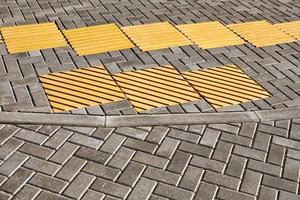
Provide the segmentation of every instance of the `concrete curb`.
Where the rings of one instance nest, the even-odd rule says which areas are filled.
[[[246,122],[251,123],[272,121],[296,118],[300,118],[300,106],[291,108],[272,110],[253,111],[247,112],[233,112],[211,113],[183,114],[168,114],[146,115],[108,116],[102,116],[59,114],[31,113],[5,112],[0,112],[0,123],[5,124],[24,124],[47,125],[75,126],[86,127],[121,127],[128,126],[126,127],[164,125],[182,125],[205,124],[241,123],[245,123]]]

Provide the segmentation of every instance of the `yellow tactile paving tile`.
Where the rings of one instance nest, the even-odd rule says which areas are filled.
[[[298,40],[300,40],[300,20],[296,21],[282,23],[280,23],[273,25],[276,27],[288,34],[294,38]]]
[[[123,100],[126,99],[124,95],[111,76],[103,66],[97,67],[92,67],[73,70],[54,73],[46,74],[48,75],[39,76],[40,81],[51,106],[54,113],[55,112],[68,111],[73,109],[102,104],[110,102]]]
[[[166,48],[178,46],[183,46],[192,44],[193,43],[168,22],[162,22],[160,23],[155,23],[140,25],[131,26],[123,27],[121,28],[130,39],[143,51],[148,51]]]
[[[171,66],[165,66],[163,67],[157,67],[129,72],[124,72],[113,76],[117,83],[137,112],[139,112],[154,108],[165,106],[174,105],[179,103],[183,103],[196,100],[201,99],[200,95],[196,92],[186,80]]]
[[[131,48],[135,46],[118,27],[114,24],[103,24],[105,25],[100,25],[82,28],[68,30],[62,31],[71,45],[78,55],[87,55],[100,53]]]
[[[227,46],[244,44],[246,42],[243,40],[225,26],[220,23],[221,22],[215,21],[213,22],[208,22],[191,24],[177,25],[176,27],[185,35],[192,41],[201,48],[205,49],[222,47]]]
[[[233,31],[241,37],[250,43],[257,47],[261,47],[274,45],[283,43],[287,43],[295,41],[295,39],[290,36],[266,21],[256,21],[252,22],[248,22],[244,23],[234,24],[227,25],[227,27]]]
[[[268,97],[271,95],[266,91],[259,85],[241,70],[237,67],[233,65],[224,66],[213,68],[194,71],[185,72],[182,74],[188,81],[200,94],[203,97],[215,108],[218,108],[238,104],[252,100],[255,100]]]
[[[61,32],[59,30],[55,23],[44,23],[40,24],[23,25],[10,27],[1,27],[1,32],[4,41],[7,47],[9,53],[17,53],[30,51],[34,51],[43,49],[61,47],[68,46],[68,44]]]

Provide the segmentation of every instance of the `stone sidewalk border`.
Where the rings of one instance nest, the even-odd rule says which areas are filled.
[[[5,124],[24,124],[47,125],[77,126],[84,127],[126,127],[147,126],[160,125],[158,126],[169,125],[183,125],[206,124],[215,124],[255,122],[262,122],[280,120],[296,118],[300,118],[300,107],[291,108],[272,110],[268,110],[244,112],[233,112],[211,113],[187,114],[163,114],[149,115],[115,116],[96,116],[61,114],[30,113],[6,112],[0,112],[0,123]]]

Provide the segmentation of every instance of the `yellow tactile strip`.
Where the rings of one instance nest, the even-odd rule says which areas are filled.
[[[55,112],[68,111],[77,108],[84,108],[84,107],[96,105],[126,99],[124,95],[110,75],[102,65],[98,67],[92,67],[73,70],[47,74],[48,75],[39,76],[39,79],[43,87],[45,92],[54,113]]]
[[[41,24],[37,24],[25,25],[9,27],[1,27],[1,32],[9,53],[18,53],[22,52],[39,50],[44,49],[51,48],[69,46],[61,33],[55,23],[43,23]]]
[[[243,44],[246,42],[240,38],[230,30],[223,25],[219,22],[217,21],[213,21],[215,22],[211,22],[199,23],[191,24],[177,25],[176,27],[192,41],[201,48],[205,49],[221,47],[233,45],[238,45]]]
[[[200,94],[203,97],[215,108],[218,108],[238,104],[248,101],[252,100],[256,100],[261,98],[265,98],[271,95],[266,91],[264,89],[237,67],[233,65],[229,65],[225,66],[213,68],[194,71],[186,72],[182,74],[188,81]]]
[[[229,28],[250,43],[257,47],[261,47],[279,44],[282,43],[286,43],[296,41],[292,37],[277,28],[271,24],[265,21],[256,21],[252,22],[249,22],[243,23],[226,25]]]
[[[155,23],[140,25],[131,26],[123,27],[121,28],[130,39],[143,51],[148,51],[171,47],[188,45],[192,44],[192,42],[182,34],[173,26],[170,23],[166,22],[162,22],[160,23]]]
[[[199,95],[183,77],[171,66],[166,66],[162,67],[157,67],[129,72],[124,72],[113,76],[117,83],[125,94],[126,96],[137,112],[139,112],[154,108],[165,106],[175,105],[179,103],[183,103],[200,99],[202,98]]]
[[[107,24],[103,25],[100,25],[82,28],[68,30],[62,31],[71,45],[78,55],[86,55],[107,52],[117,50],[127,49],[130,48],[135,47],[133,43],[129,40],[115,24]]]
[[[278,28],[288,34],[294,38],[298,40],[300,40],[300,20],[296,21],[288,22],[276,24],[274,26]]]

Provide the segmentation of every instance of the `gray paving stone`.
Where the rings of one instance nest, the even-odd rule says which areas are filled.
[[[174,185],[174,186],[178,184],[180,177],[180,176],[181,175],[170,172],[161,170],[156,168],[150,167],[148,167],[143,174],[144,177],[160,182],[162,182],[170,185]]]
[[[130,163],[127,167],[123,172],[117,182],[130,186],[132,186],[136,184],[136,183],[139,179],[143,172],[146,167],[145,165],[138,163],[134,162],[130,162]]]
[[[84,147],[80,147],[75,154],[77,156],[84,159],[93,161],[99,163],[106,163],[107,161],[110,157],[111,156],[107,153],[95,150],[91,148]]]
[[[78,199],[82,197],[85,192],[89,187],[95,179],[95,177],[91,175],[84,173],[79,173],[78,175],[67,188],[64,192],[65,195],[70,197]]]
[[[145,200],[149,199],[149,198],[152,193],[154,189],[157,184],[157,182],[144,178],[141,178],[134,189],[133,190],[130,194],[128,198],[130,200],[136,200],[145,199]]]
[[[33,157],[32,157],[23,165],[26,167],[30,169],[34,170],[38,172],[44,173],[51,176],[52,175],[54,175],[60,168],[60,166],[52,162],[47,161],[43,160]]]
[[[217,192],[218,187],[216,185],[205,183],[201,183],[201,184],[198,191],[196,196],[195,197],[196,200],[211,200],[215,199]]]
[[[221,162],[208,159],[209,158],[205,158],[198,156],[193,156],[193,157],[190,163],[192,165],[197,166],[204,169],[215,171],[221,173],[223,172],[225,168],[225,164]]]
[[[242,193],[232,190],[231,190],[224,188],[220,188],[220,191],[219,189],[217,197],[221,197],[223,199],[227,200],[231,199],[242,200],[253,200],[256,198],[253,196],[251,196],[247,194]]]
[[[86,160],[75,157],[72,157],[68,162],[64,164],[64,166],[60,169],[56,175],[56,177],[69,181],[71,181],[76,175],[83,167],[86,163],[87,162]]]
[[[160,157],[149,154],[148,154],[141,152],[137,152],[133,158],[133,160],[138,162],[162,169],[165,168],[168,162],[168,160]]]
[[[206,171],[205,175],[204,176],[203,180],[210,183],[225,187],[232,189],[237,189],[237,188],[239,184],[239,179],[217,173],[216,172]]]
[[[127,187],[108,181],[103,179],[97,178],[93,184],[92,183],[91,188],[97,191],[109,194],[115,196],[119,198],[126,198],[131,190],[129,187]]]
[[[156,194],[160,195],[174,199],[178,200],[183,199],[192,199],[192,192],[178,188],[163,184],[158,184],[154,192]]]
[[[60,164],[62,164],[66,162],[75,152],[79,147],[76,145],[66,142],[66,143],[62,145],[58,151],[57,150],[55,154],[53,154],[49,160],[50,161]]]
[[[113,168],[99,164],[94,163],[92,162],[88,162],[85,166],[82,171],[92,174],[94,174],[96,176],[110,180],[114,181],[118,175],[119,175],[120,171],[114,168]]]
[[[243,192],[254,195],[257,195],[259,190],[260,183],[262,178],[262,174],[260,173],[255,172],[248,170],[247,169],[244,175],[244,179],[240,190]]]
[[[65,181],[41,174],[37,173],[39,174],[35,174],[30,180],[29,183],[37,187],[39,187],[55,193],[60,193],[64,188],[67,184]]]
[[[29,185],[25,185],[13,198],[13,200],[30,200],[36,197],[40,191],[41,190],[37,188]]]
[[[180,187],[190,190],[195,192],[200,183],[200,181],[204,173],[204,170],[202,169],[196,168],[198,167],[189,166],[185,172],[185,173],[180,183]]]
[[[239,156],[236,156],[232,155],[229,162],[229,165],[228,165],[225,173],[234,177],[241,178],[241,175],[242,177],[246,165],[247,159]]]
[[[131,160],[134,155],[135,151],[132,150],[124,147],[121,147],[111,160],[109,161],[108,165],[119,169],[123,170]]]
[[[17,152],[16,152],[10,156],[5,162],[1,164],[0,169],[0,174],[7,176],[11,176],[13,172],[14,173],[25,161],[30,157],[28,155]]]
[[[219,131],[211,129],[206,129],[201,139],[200,144],[205,145],[211,147],[215,147],[216,144],[220,133]]]
[[[157,150],[155,154],[159,156],[165,157],[167,158],[171,158],[175,152],[175,151],[177,148],[180,142],[179,140],[168,137],[166,137],[162,142],[160,145],[160,146]]]
[[[5,160],[19,148],[24,142],[23,142],[20,140],[13,138],[10,139],[0,147],[0,159]],[[41,153],[42,155],[42,152]]]
[[[259,199],[266,200],[273,200],[277,199],[278,195],[278,191],[274,189],[268,187],[262,186],[261,185],[261,190],[260,192]]]
[[[97,149],[103,144],[103,141],[90,137],[75,133],[76,134],[73,134],[69,140],[71,142],[73,142],[77,144],[92,148]]]
[[[27,180],[29,180],[31,176],[32,176],[34,172],[23,168],[20,168],[1,186],[1,190],[11,194],[13,194],[21,188],[23,184],[25,184]]]
[[[103,193],[100,193],[92,190],[88,190],[84,195],[82,198],[82,200],[103,200],[105,196]]]
[[[191,156],[190,154],[179,151],[177,151],[174,155],[171,162],[169,163],[168,170],[177,173],[182,174],[188,165],[191,158]]]

